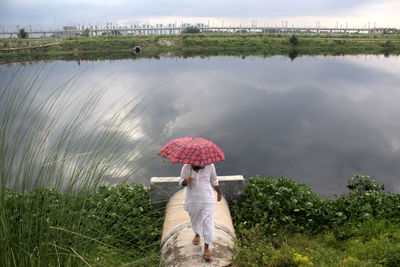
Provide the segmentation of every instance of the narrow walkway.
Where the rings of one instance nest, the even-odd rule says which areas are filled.
[[[210,248],[212,258],[210,262],[206,262],[203,258],[203,251],[204,245],[203,241],[197,246],[192,245],[192,240],[194,234],[191,228],[190,219],[188,215],[183,208],[183,203],[184,191],[180,190],[171,198],[167,206],[162,236],[161,249],[162,266],[172,266],[176,267],[185,266],[208,266],[228,266],[232,258],[232,251],[234,244],[232,238],[235,237],[234,230],[230,213],[227,202],[224,198],[219,202],[217,202],[216,208],[214,213],[215,233],[215,238]]]

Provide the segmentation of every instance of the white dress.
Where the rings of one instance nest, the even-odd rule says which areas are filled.
[[[193,231],[199,234],[201,238],[204,238],[204,243],[211,244],[214,238],[214,229],[213,214],[216,203],[213,186],[218,186],[218,182],[214,164],[210,164],[201,169],[197,172],[193,171],[190,164],[185,164],[182,168],[179,184],[182,185],[183,180],[189,177],[195,178],[194,179],[191,184],[187,185],[185,188],[184,203],[184,208],[189,214],[191,221]]]

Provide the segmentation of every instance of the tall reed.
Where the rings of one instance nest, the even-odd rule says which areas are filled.
[[[136,238],[148,234],[141,221],[151,224],[151,220],[158,225],[160,220],[160,211],[154,210],[149,202],[146,189],[140,186],[119,187],[111,196],[104,188],[101,194],[97,191],[102,184],[120,184],[133,175],[140,165],[131,165],[135,160],[135,150],[142,151],[145,141],[141,139],[132,139],[132,135],[140,128],[134,115],[142,113],[151,97],[151,92],[132,100],[123,100],[99,111],[99,104],[106,91],[112,86],[113,79],[109,78],[89,88],[84,95],[74,96],[72,90],[81,77],[82,73],[73,75],[61,83],[48,94],[43,96],[42,87],[46,84],[47,78],[43,71],[29,72],[21,68],[13,67],[1,73],[0,98],[0,191],[0,266],[92,265],[113,264],[99,259],[99,251],[123,254],[128,260],[138,260],[136,251],[132,252],[132,248],[138,246]],[[120,229],[113,229],[113,224],[127,228],[128,234],[118,237]],[[148,242],[153,245],[159,237],[155,237]],[[128,144],[133,154],[126,153]],[[154,261],[155,255],[146,260]]]

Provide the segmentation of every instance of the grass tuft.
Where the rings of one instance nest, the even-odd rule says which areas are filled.
[[[75,83],[81,79],[82,72],[62,82],[47,95],[40,90],[47,77],[41,72],[27,72],[19,68],[11,68],[2,73],[0,89],[0,183],[0,266],[78,266],[89,265],[108,266],[140,261],[146,266],[157,265],[159,260],[158,249],[163,219],[163,211],[153,207],[150,201],[148,189],[141,185],[124,183],[140,166],[126,151],[142,150],[144,143],[142,139],[133,140],[131,136],[136,130],[138,121],[127,116],[142,114],[146,107],[146,102],[152,92],[132,100],[124,101],[99,111],[98,104],[113,81],[109,80],[92,86],[83,97],[74,97],[72,90]],[[114,184],[120,184],[114,187],[106,186]]]

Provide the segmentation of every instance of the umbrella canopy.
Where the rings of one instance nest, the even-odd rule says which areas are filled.
[[[157,154],[172,161],[172,163],[183,163],[203,167],[206,165],[220,161],[224,161],[225,157],[224,152],[214,143],[208,140],[202,138],[186,137],[175,139],[165,144]]]

